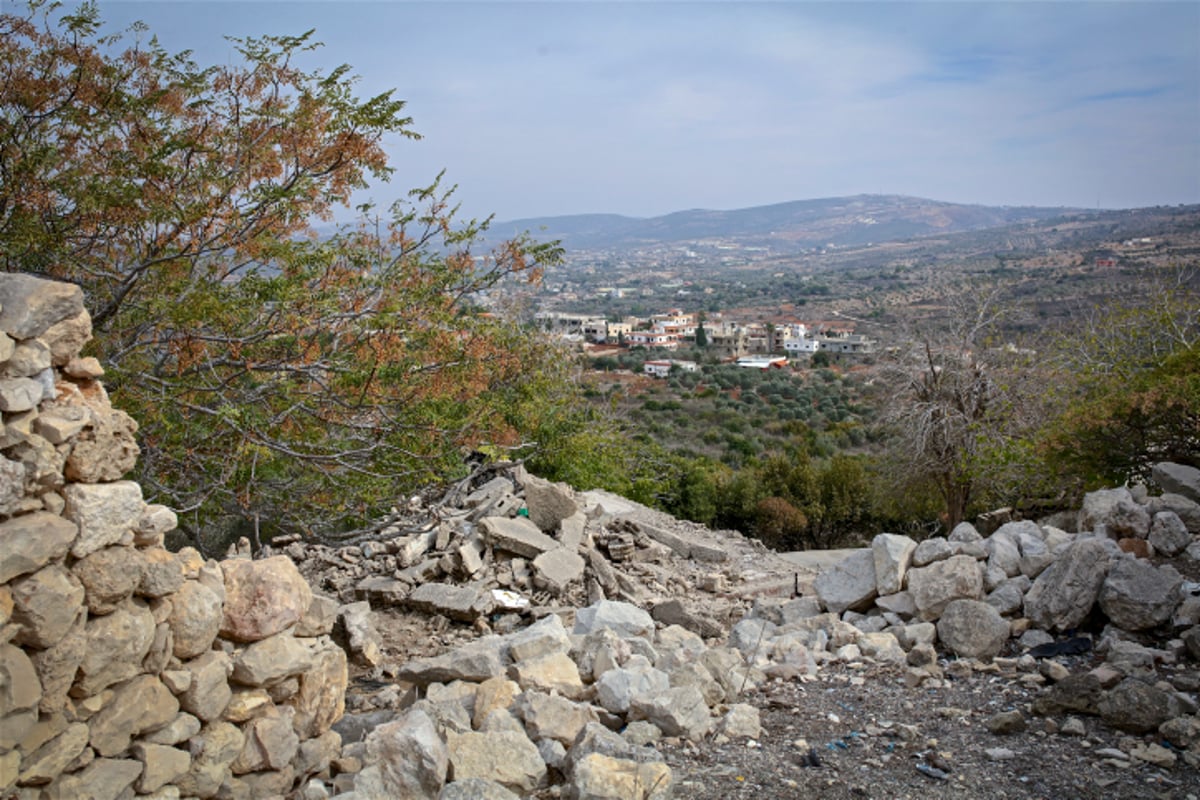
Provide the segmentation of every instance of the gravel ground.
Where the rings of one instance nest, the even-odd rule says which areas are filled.
[[[1016,671],[974,672],[946,680],[940,689],[908,689],[898,669],[875,666],[859,668],[824,666],[816,680],[806,683],[773,681],[746,698],[760,710],[764,733],[758,741],[659,743],[675,776],[675,797],[699,800],[734,798],[1165,798],[1184,800],[1200,799],[1200,772],[1179,758],[1171,769],[1106,757],[1105,748],[1132,749],[1136,744],[1159,741],[1157,736],[1133,737],[1107,727],[1094,717],[1078,716],[1087,731],[1082,737],[1057,733],[1065,718],[1033,717],[1026,708],[1038,691],[1025,685]],[[1001,736],[989,732],[986,723],[997,711],[1022,710],[1027,729]],[[1089,658],[1062,660],[1074,672],[1092,667]]]

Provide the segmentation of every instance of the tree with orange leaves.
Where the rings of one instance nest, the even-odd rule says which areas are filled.
[[[94,4],[66,14],[55,4],[32,0],[23,14],[0,14],[0,258],[5,268],[76,282],[85,290],[114,402],[141,422],[143,455],[137,476],[148,494],[180,511],[181,526],[202,543],[201,531],[305,532],[324,537],[369,529],[402,492],[450,473],[468,446],[521,444],[551,397],[568,398],[565,358],[487,306],[507,286],[534,280],[561,255],[557,246],[519,238],[484,254],[478,252],[488,221],[458,221],[451,194],[440,182],[413,191],[384,215],[318,237],[313,226],[349,204],[352,193],[392,174],[381,141],[387,136],[417,138],[401,102],[388,93],[361,100],[345,65],[326,74],[297,67],[301,54],[316,47],[311,34],[234,40],[243,61],[229,66],[199,67],[187,53],[170,54],[135,25],[135,42],[121,51],[121,35],[104,35]]]

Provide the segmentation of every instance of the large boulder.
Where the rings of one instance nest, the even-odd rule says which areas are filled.
[[[967,555],[957,555],[944,560],[935,562],[926,567],[911,569],[908,573],[908,590],[911,594],[919,615],[923,620],[936,620],[950,602],[959,599],[980,599],[983,591],[983,574],[976,559]]]
[[[1126,558],[1117,561],[1110,569],[1098,597],[1100,607],[1114,624],[1127,631],[1138,631],[1152,628],[1168,621],[1181,600],[1179,589],[1182,583],[1181,575],[1170,565],[1155,566],[1142,560]]]
[[[1090,611],[1098,596],[1108,571],[1110,555],[1104,544],[1096,538],[1083,538],[1069,545],[1050,566],[1038,576],[1024,598],[1024,615],[1039,629],[1064,631],[1078,627]]]
[[[904,585],[904,579],[917,543],[909,537],[890,533],[880,533],[872,540],[871,549],[873,555],[877,593],[881,595],[889,595],[900,591]]]
[[[1110,489],[1102,489],[1085,494],[1078,515],[1077,530],[1081,532],[1093,531],[1103,524],[1121,501],[1133,502],[1132,494],[1124,487]]]
[[[223,636],[237,642],[254,642],[276,634],[297,623],[305,615],[312,598],[311,589],[290,558],[283,555],[259,560],[231,559],[222,563],[225,591],[224,614],[220,631]]]
[[[1195,502],[1200,503],[1200,469],[1192,466],[1168,462],[1162,462],[1152,466],[1151,475],[1152,480],[1165,492],[1181,495]]]
[[[814,590],[818,598],[828,611],[839,614],[847,610],[862,611],[868,608],[878,593],[876,579],[876,557],[873,549],[865,549],[854,552],[830,568],[823,570],[814,581]]]
[[[961,599],[949,602],[937,624],[938,638],[946,648],[960,657],[987,660],[999,655],[1010,634],[1010,626],[990,604],[976,600]]]

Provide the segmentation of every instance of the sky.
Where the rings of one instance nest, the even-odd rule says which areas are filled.
[[[346,62],[361,79],[362,97],[395,88],[422,139],[387,142],[396,172],[391,184],[372,188],[371,198],[384,205],[445,169],[466,214],[505,220],[586,212],[650,216],[694,208],[727,209],[861,193],[895,193],[963,203],[1121,208],[1200,202],[1200,2],[697,2],[419,2],[202,0],[198,2],[99,0],[102,18],[117,28],[141,19],[169,50],[193,49],[199,64],[232,62],[238,55],[223,36],[301,33],[311,27],[324,44],[311,62],[327,71]]]

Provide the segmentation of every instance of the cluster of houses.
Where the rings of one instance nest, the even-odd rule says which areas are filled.
[[[788,359],[806,358],[822,350],[834,354],[867,355],[876,352],[877,341],[853,332],[853,324],[842,322],[808,324],[795,322],[779,323],[739,322],[714,314],[702,318],[697,314],[674,309],[647,319],[632,317],[616,322],[589,315],[558,312],[542,312],[536,315],[539,324],[564,336],[591,344],[669,350],[701,340],[709,351],[718,357],[749,368],[766,369],[786,365]],[[665,376],[672,364],[685,368],[690,362],[662,360],[646,363],[646,374]]]

